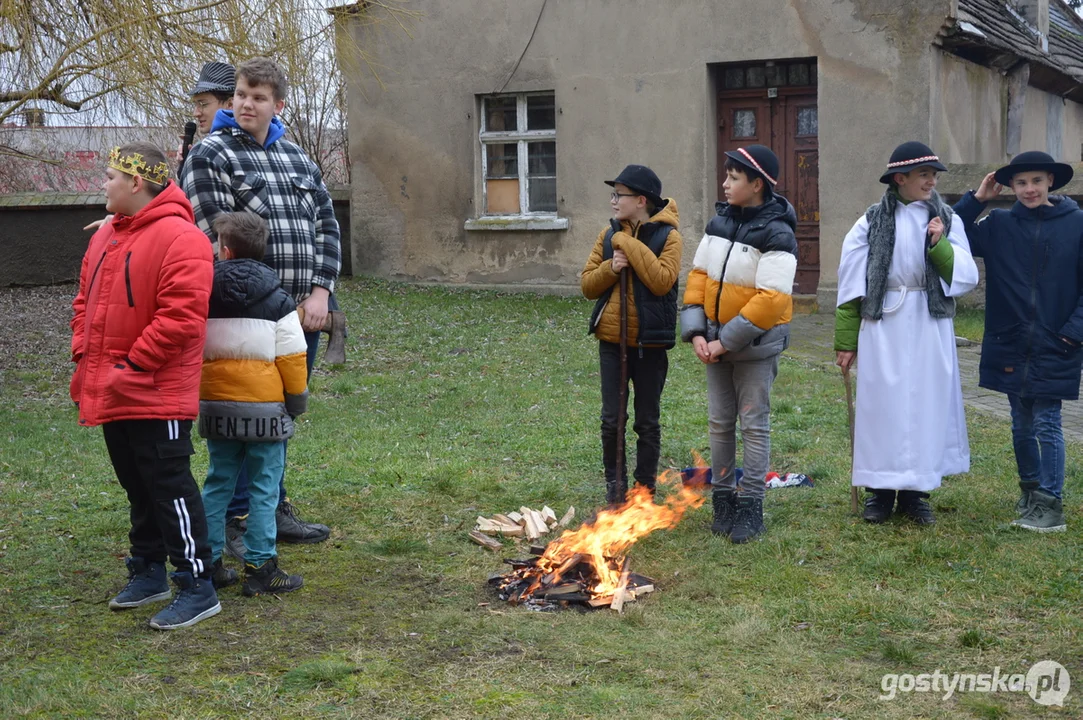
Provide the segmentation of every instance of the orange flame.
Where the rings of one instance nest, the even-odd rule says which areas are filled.
[[[543,571],[553,573],[575,554],[590,558],[600,581],[589,590],[596,595],[607,595],[618,587],[624,558],[630,547],[643,537],[659,529],[669,529],[677,525],[687,510],[699,507],[706,499],[701,487],[682,484],[680,471],[666,470],[658,478],[657,485],[676,485],[676,491],[668,494],[662,504],[657,504],[647,488],[638,485],[629,491],[626,502],[618,507],[599,511],[594,521],[573,531],[567,530],[557,539],[550,543],[536,566]]]

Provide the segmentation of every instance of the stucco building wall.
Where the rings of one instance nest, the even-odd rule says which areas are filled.
[[[883,192],[876,180],[892,148],[904,139],[931,139],[930,83],[936,50],[929,43],[950,11],[950,0],[897,1],[891,0],[737,0],[709,3],[662,3],[639,0],[535,0],[512,3],[494,0],[416,0],[412,5],[425,14],[409,37],[353,26],[354,38],[382,68],[383,88],[367,73],[351,72],[350,118],[355,271],[409,279],[464,283],[540,283],[578,286],[578,275],[600,228],[607,222],[609,188],[601,183],[632,161],[651,165],[663,180],[665,193],[679,203],[687,269],[716,197],[716,63],[814,57],[818,66],[821,293],[833,294],[841,240],[857,216]],[[554,90],[557,108],[557,187],[559,215],[571,222],[567,231],[465,231],[463,222],[478,215],[480,192],[478,97],[488,93]]]

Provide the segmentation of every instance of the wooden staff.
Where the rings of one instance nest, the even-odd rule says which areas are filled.
[[[855,452],[855,409],[854,405],[852,383],[849,371],[849,367],[843,367],[842,370],[846,393],[849,429],[849,434],[851,453],[851,467],[853,467]],[[851,511],[856,515],[859,511],[859,494],[857,486],[854,486],[851,481]]]
[[[617,443],[616,476],[617,487],[620,487],[624,476],[625,460],[625,436],[627,417],[627,394],[628,372],[627,358],[628,328],[627,290],[628,285],[628,267],[620,269],[620,373],[619,396],[617,426]]]

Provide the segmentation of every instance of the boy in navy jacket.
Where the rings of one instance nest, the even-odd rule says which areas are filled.
[[[1038,532],[1059,532],[1067,530],[1062,507],[1065,460],[1065,448],[1061,423],[1061,401],[1079,398],[1083,332],[1083,212],[1071,198],[1049,194],[1072,180],[1072,168],[1045,153],[1035,151],[1018,154],[1010,164],[985,177],[977,191],[969,191],[953,208],[964,221],[973,256],[985,258],[987,280],[986,301],[986,325],[980,367],[980,386],[1007,394],[1011,405],[1012,431],[1021,489],[1014,526]],[[1012,188],[1017,200],[1010,210],[996,209],[980,222],[975,222],[987,203],[997,196],[1005,186]]]

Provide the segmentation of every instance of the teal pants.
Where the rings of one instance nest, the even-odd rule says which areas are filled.
[[[279,502],[279,485],[285,466],[285,442],[243,442],[235,440],[208,440],[209,468],[202,495],[207,521],[209,542],[214,562],[221,557],[225,542],[226,511],[232,497],[242,468],[248,468],[250,503],[244,542],[246,548],[245,563],[257,567],[276,556],[276,509]]]

